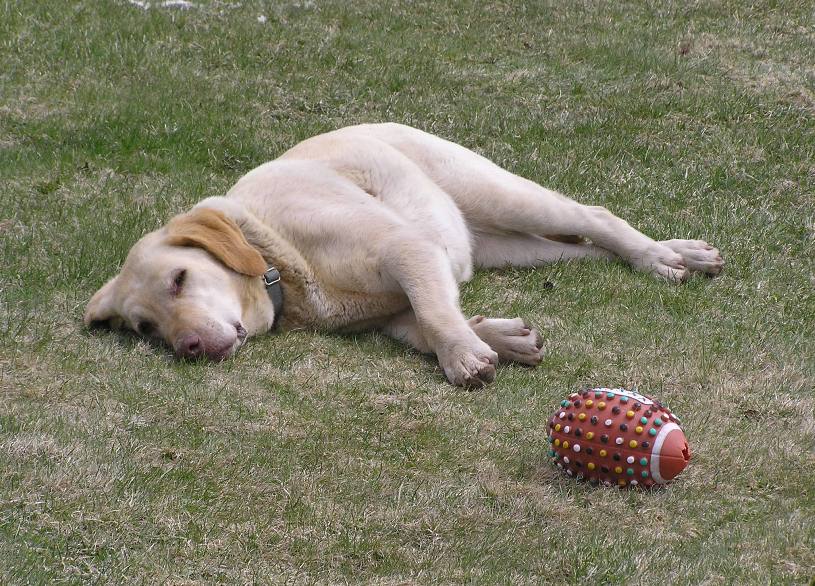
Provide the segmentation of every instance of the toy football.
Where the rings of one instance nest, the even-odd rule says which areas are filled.
[[[599,388],[574,393],[564,400],[549,421],[550,455],[556,465],[572,477],[609,485],[650,487],[667,483],[676,477],[687,465],[691,456],[685,436],[679,425],[680,421],[667,407],[653,399],[630,390]]]

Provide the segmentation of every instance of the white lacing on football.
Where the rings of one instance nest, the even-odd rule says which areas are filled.
[[[663,484],[667,482],[660,474],[660,453],[665,440],[671,432],[676,429],[680,429],[678,425],[674,423],[669,423],[664,425],[654,440],[654,445],[652,451],[651,466],[650,464],[651,475],[655,482],[659,484]]]

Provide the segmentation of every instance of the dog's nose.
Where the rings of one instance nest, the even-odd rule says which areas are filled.
[[[186,334],[179,339],[176,345],[176,353],[185,358],[196,358],[202,355],[204,348],[199,336],[195,334]]]

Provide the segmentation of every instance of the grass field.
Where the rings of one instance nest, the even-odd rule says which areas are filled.
[[[808,2],[572,2],[198,1],[189,11],[106,0],[0,2],[0,583],[361,583],[808,584],[815,574],[815,9]],[[614,264],[586,263],[478,274],[462,291],[465,312],[527,319],[543,329],[548,354],[540,368],[502,367],[492,387],[474,392],[449,387],[435,362],[373,333],[344,337],[302,332],[254,339],[233,359],[218,365],[176,362],[166,350],[125,334],[87,332],[80,319],[89,296],[117,270],[132,242],[205,196],[223,194],[240,175],[310,135],[366,120],[411,124],[473,148],[511,170],[586,202],[605,206],[655,238],[704,238],[720,248],[727,263],[725,275],[673,287]],[[562,477],[546,458],[546,420],[562,397],[583,385],[626,386],[659,396],[682,417],[695,459],[673,486],[648,493],[597,488]]]

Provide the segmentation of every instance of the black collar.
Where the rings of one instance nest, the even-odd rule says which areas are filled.
[[[274,320],[271,329],[274,329],[282,314],[283,306],[283,294],[281,284],[281,278],[280,273],[275,267],[269,267],[262,277],[263,282],[274,309]]]

